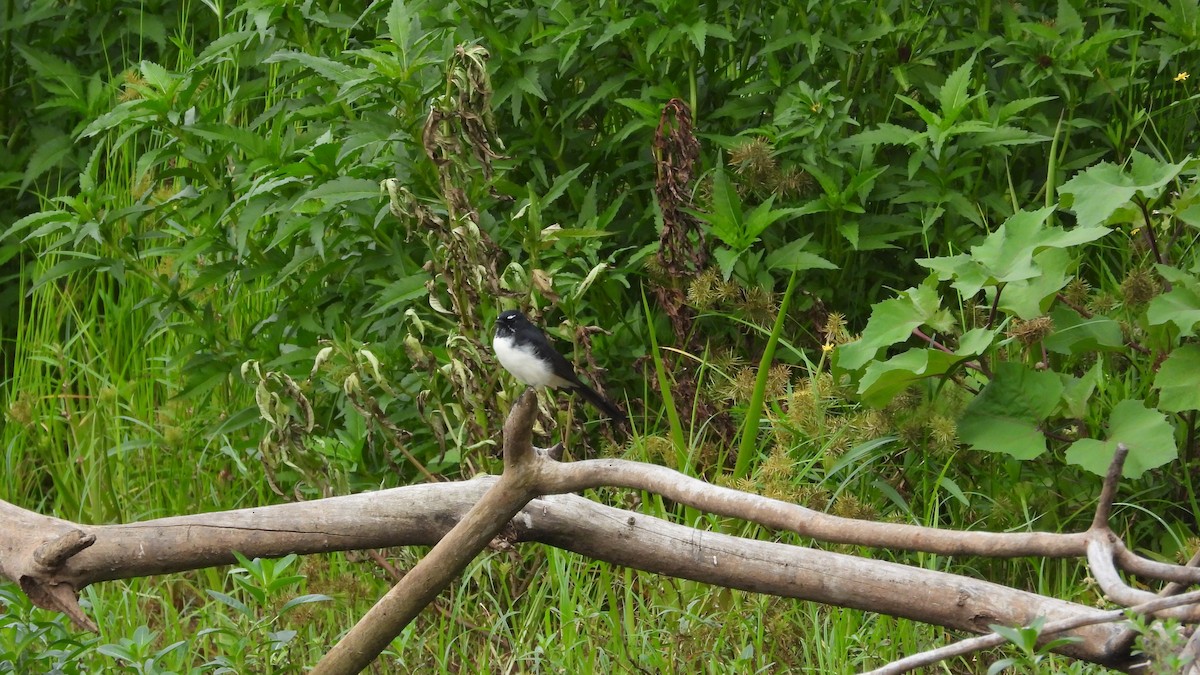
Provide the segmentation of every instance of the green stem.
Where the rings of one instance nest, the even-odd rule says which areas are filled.
[[[770,335],[759,364],[755,388],[746,412],[733,476],[735,480],[745,477],[750,467],[751,460],[757,445],[759,426],[770,368],[798,277],[798,272],[794,271],[791,276]]]

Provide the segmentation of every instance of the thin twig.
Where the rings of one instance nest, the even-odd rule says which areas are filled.
[[[1160,598],[1126,609],[1109,611],[1099,615],[1084,617],[1076,617],[1045,624],[1038,637],[1045,639],[1055,634],[1087,626],[1120,621],[1129,613],[1151,615],[1171,608],[1200,603],[1200,590],[1188,594],[1167,598]],[[951,658],[1002,645],[1007,640],[995,632],[910,656],[868,672],[863,675],[898,675]]]

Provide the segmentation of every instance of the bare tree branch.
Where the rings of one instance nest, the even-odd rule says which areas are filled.
[[[419,485],[371,493],[220,513],[176,517],[125,525],[86,526],[36,514],[0,501],[0,574],[18,581],[36,603],[69,613],[79,624],[93,628],[74,598],[86,584],[233,563],[233,550],[254,557],[437,543],[459,524],[474,522],[449,549],[442,573],[417,575],[407,588],[417,590],[393,607],[403,608],[362,643],[379,650],[481,548],[510,516],[514,541],[538,541],[613,563],[718,585],[879,612],[973,632],[986,632],[988,624],[1025,625],[1040,615],[1054,621],[1092,617],[1100,610],[955,575],[803,548],[743,539],[677,526],[633,512],[609,508],[572,495],[539,498],[522,508],[507,497],[479,502],[506,478],[483,477],[465,482]],[[832,542],[953,554],[1072,557],[1087,555],[1089,543],[1108,531],[1106,527],[1073,534],[959,532],[839,518],[790,504],[704,483],[666,468],[617,460],[595,460],[565,464],[553,460],[553,451],[531,450],[529,431],[506,426],[506,458],[518,496],[576,491],[589,487],[614,486],[648,490],[693,507]],[[1074,631],[1083,640],[1060,650],[1078,658],[1120,669],[1133,664],[1127,645],[1115,647],[1121,628],[1105,626]],[[1108,537],[1105,546],[1096,546],[1100,559],[1141,566],[1161,576],[1187,581],[1197,579],[1196,570],[1146,561],[1128,552],[1116,537]]]
[[[513,407],[504,426],[504,472],[500,478],[434,548],[389,591],[318,663],[311,673],[315,675],[333,675],[357,673],[369,666],[387,646],[487,545],[518,512],[537,496],[537,468],[541,460],[552,461],[536,455],[532,443],[532,426],[536,409],[536,397],[532,389],[526,389]]]
[[[1129,613],[1152,616],[1159,615],[1173,608],[1200,603],[1200,591],[1167,598],[1160,598],[1126,609],[1103,612],[1094,616],[1073,618],[1044,624],[1039,637],[1039,642],[1046,642],[1057,637],[1062,633],[1091,625],[1123,621]],[[900,659],[880,668],[868,672],[863,675],[898,675],[951,658],[1006,644],[1006,639],[995,632],[980,636],[964,640],[957,643]]]
[[[1124,462],[1130,449],[1123,443],[1118,443],[1117,447],[1103,482],[1102,488],[1092,525],[1092,530],[1108,529],[1108,522],[1111,512],[1112,505],[1116,497]]]

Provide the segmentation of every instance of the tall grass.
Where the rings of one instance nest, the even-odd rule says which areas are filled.
[[[1131,1],[1110,10],[967,3],[853,2],[782,12],[777,3],[673,3],[666,15],[657,4],[440,5],[420,2],[244,4],[112,1],[98,14],[50,1],[3,3],[0,117],[12,155],[0,159],[0,341],[4,354],[1,498],[47,513],[94,524],[242,507],[279,501],[262,468],[268,432],[239,366],[249,360],[302,382],[318,416],[314,436],[286,450],[327,462],[339,485],[395,485],[420,476],[397,446],[449,478],[496,468],[490,453],[504,387],[486,352],[491,311],[509,302],[537,312],[574,343],[579,366],[601,365],[608,391],[629,392],[640,429],[619,449],[585,430],[579,442],[843,514],[963,528],[1064,530],[1086,522],[1086,495],[1051,464],[1022,464],[963,450],[930,422],[953,419],[963,401],[908,394],[883,411],[864,410],[828,375],[824,347],[849,337],[877,300],[919,278],[915,258],[963,250],[1018,207],[1051,201],[1065,175],[1102,159],[1123,161],[1134,148],[1171,159],[1192,152],[1198,120],[1194,81],[1176,77],[1195,56],[1195,17],[1178,7]],[[394,668],[446,671],[853,672],[957,637],[902,620],[719,589],[612,567],[530,545],[484,556],[392,646]],[[21,672],[301,672],[387,588],[389,576],[358,554],[300,560],[274,587],[255,564],[88,587],[82,597],[102,632],[90,637],[0,587],[0,665]],[[653,258],[663,213],[655,195],[653,134],[666,100],[688,101],[703,145],[694,186],[696,231],[714,258],[689,278],[670,278]],[[1088,603],[1092,598],[1080,565],[1068,562],[960,560],[875,552],[877,556],[981,576]],[[638,288],[672,285],[687,300],[691,333],[671,336],[661,309],[638,299]],[[1091,283],[1113,291],[1140,255],[1127,245],[1089,253]],[[753,536],[773,535],[640,496],[641,508],[685,523]],[[408,437],[398,439],[343,394],[349,376]],[[1131,535],[1142,542],[1156,530],[1163,550],[1185,549],[1188,523],[1164,520]],[[289,498],[327,489],[284,464],[271,478]],[[731,179],[724,204],[715,204],[712,170],[728,156]],[[965,100],[950,132],[925,118]],[[340,354],[308,379],[316,354],[332,343]],[[794,208],[751,233],[756,215]],[[571,416],[555,416],[546,428],[577,429]],[[401,569],[420,552],[388,552]],[[983,662],[960,662],[946,672],[977,672]],[[375,187],[387,178],[400,188],[386,198]],[[717,232],[718,211],[740,229]],[[291,598],[329,595],[286,608]]]

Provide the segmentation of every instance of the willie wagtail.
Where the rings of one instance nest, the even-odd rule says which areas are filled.
[[[493,347],[501,365],[520,382],[527,385],[573,390],[581,395],[611,419],[614,425],[623,426],[627,421],[626,415],[615,405],[580,380],[572,364],[553,347],[542,330],[533,324],[519,311],[511,310],[501,313],[497,319]]]

